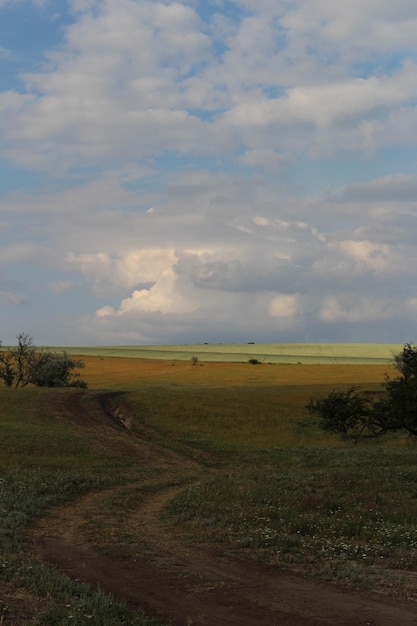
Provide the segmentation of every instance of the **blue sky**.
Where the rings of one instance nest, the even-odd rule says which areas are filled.
[[[163,0],[0,0],[0,338],[7,345],[22,330],[32,335],[37,343],[52,345],[269,341],[412,342],[416,340],[417,286],[417,39],[417,4],[412,0],[274,0]]]

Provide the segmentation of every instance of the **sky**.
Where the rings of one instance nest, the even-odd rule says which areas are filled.
[[[6,346],[22,331],[34,336],[35,343],[49,346],[261,342],[415,342],[417,338],[417,2],[411,0],[15,0],[0,0],[0,338]]]

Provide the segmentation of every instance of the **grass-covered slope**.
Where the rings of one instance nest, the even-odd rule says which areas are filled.
[[[322,431],[304,407],[310,399],[334,389],[359,384],[377,393],[389,367],[378,365],[251,365],[247,363],[182,362],[115,358],[87,357],[83,377],[89,384],[89,390],[27,388],[19,390],[0,388],[0,548],[0,619],[5,623],[40,625],[150,623],[141,615],[133,614],[103,594],[73,582],[42,565],[25,539],[25,533],[36,518],[45,514],[50,505],[80,498],[83,494],[122,484],[125,498],[133,497],[139,481],[152,481],[155,476],[150,467],[133,453],[135,437],[146,437],[203,463],[208,475],[177,495],[165,512],[166,520],[189,538],[217,543],[224,548],[283,567],[407,596],[415,594],[412,575],[417,565],[416,447],[402,434],[356,443]],[[116,505],[106,511],[106,526],[115,532],[100,535],[100,550],[116,546],[121,555],[130,553],[133,532],[124,528],[124,516]],[[136,420],[129,431],[121,430],[103,410],[99,400],[102,394],[122,390]],[[170,477],[170,469],[156,480],[153,490]]]
[[[32,552],[25,534],[31,524],[53,505],[76,499],[90,491],[103,489],[112,485],[138,479],[144,474],[144,469],[126,455],[120,431],[101,411],[95,394],[76,390],[8,389],[1,387],[0,392],[0,427],[1,435],[0,458],[0,623],[18,625],[30,624],[40,626],[99,624],[105,626],[124,624],[147,626],[154,622],[128,610],[109,596],[70,579],[45,565]]]

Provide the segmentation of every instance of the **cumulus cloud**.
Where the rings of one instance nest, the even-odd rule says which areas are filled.
[[[183,153],[232,155],[236,145],[237,135],[248,146],[243,160],[250,164],[273,152],[272,144],[297,155],[302,148],[299,124],[312,149],[336,148],[338,142],[347,136],[345,126],[357,131],[346,148],[356,149],[376,136],[386,136],[379,124],[401,105],[414,107],[416,70],[413,63],[404,61],[403,66],[390,68],[389,72],[352,76],[353,59],[337,63],[326,62],[318,46],[317,53],[308,53],[307,46],[314,50],[319,43],[337,47],[339,55],[341,42],[353,40],[371,47],[379,44],[374,30],[384,32],[395,27],[401,31],[417,13],[410,5],[403,6],[402,18],[387,5],[378,8],[377,26],[367,35],[375,17],[375,3],[366,2],[356,11],[339,7],[336,12],[329,3],[317,1],[286,7],[247,3],[251,13],[234,22],[235,28],[222,34],[223,55],[219,57],[215,25],[222,14],[220,7],[208,24],[200,18],[195,5],[143,1],[74,2],[71,6],[81,14],[67,29],[65,44],[59,51],[49,52],[43,70],[25,74],[26,94],[2,94],[3,107],[12,108],[14,118],[4,131],[13,145],[11,153],[18,162],[33,167],[46,167],[84,163],[110,157],[145,158],[162,150],[175,150]],[[322,138],[314,130],[332,127],[332,135]],[[396,46],[390,37],[388,46]]]
[[[312,123],[320,127],[330,125],[339,119],[352,118],[363,115],[382,106],[387,107],[406,101],[416,95],[417,89],[410,81],[411,75],[415,75],[416,71],[414,67],[401,75],[380,78],[372,77],[365,79],[351,79],[345,82],[326,84],[314,86],[297,87],[289,90],[286,96],[274,99],[266,98],[253,102],[241,104],[227,112],[226,120],[233,124],[242,125],[269,126],[276,123],[284,123],[303,122],[308,124]]]
[[[113,315],[117,315],[122,316],[127,315],[131,316],[145,312],[154,312],[166,314],[182,314],[192,312],[195,306],[190,298],[185,294],[181,293],[181,286],[173,269],[167,269],[161,273],[160,277],[151,288],[147,289],[135,290],[130,297],[122,301],[118,310],[116,311],[108,307],[98,310],[96,314],[97,318],[107,317]]]
[[[143,156],[167,149],[210,151],[216,146],[226,145],[222,136],[187,109],[186,76],[210,55],[210,39],[203,33],[196,11],[182,3],[168,4],[147,1],[139,3],[127,0],[118,3],[110,2],[100,3],[98,12],[86,11],[67,29],[65,49],[49,54],[44,71],[25,75],[27,94],[38,94],[18,115],[17,123],[8,127],[7,134],[16,144],[14,155],[18,162],[31,166],[50,166],[57,157],[68,165],[79,159],[89,162],[108,156]]]
[[[392,257],[390,247],[386,245],[369,241],[351,240],[347,240],[340,242],[340,249],[365,267],[382,272],[388,270],[392,262]]]
[[[300,312],[299,296],[294,294],[279,294],[274,297],[272,301],[270,306],[269,313],[272,317],[281,318],[279,319],[286,318],[290,320],[294,319]]]
[[[9,167],[0,201],[0,260],[27,298],[37,290],[53,294],[55,306],[71,296],[79,308],[79,326],[88,342],[199,340],[361,338],[396,341],[404,328],[413,329],[417,296],[415,235],[417,178],[414,174],[417,114],[416,99],[417,5],[410,0],[353,0],[339,4],[331,0],[202,2],[142,0],[68,0],[69,18],[62,18],[52,39],[61,41],[31,62],[24,62],[0,96],[1,156]],[[0,293],[2,303],[21,304],[11,283]],[[17,57],[0,48],[0,56],[11,74]],[[37,0],[51,26],[53,4]],[[3,14],[17,0],[0,0]]]
[[[70,265],[74,266],[101,290],[109,289],[110,286],[128,289],[142,285],[151,285],[157,282],[161,277],[165,276],[164,282],[168,285],[166,274],[169,268],[173,267],[177,259],[174,250],[169,248],[143,248],[126,251],[119,251],[118,256],[112,256],[105,252],[73,254],[68,255],[67,261]],[[142,293],[143,289],[137,293]]]

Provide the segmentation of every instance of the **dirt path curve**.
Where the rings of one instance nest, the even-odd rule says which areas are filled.
[[[142,438],[135,443],[137,455],[156,468],[165,469],[177,484],[146,495],[138,508],[127,517],[126,525],[130,532],[134,532],[148,547],[152,557],[135,560],[111,558],[88,542],[83,534],[82,526],[88,514],[95,510],[103,497],[103,493],[91,493],[80,500],[54,509],[48,517],[42,519],[32,533],[33,542],[45,560],[58,566],[71,576],[107,591],[128,604],[175,626],[417,626],[417,607],[410,602],[384,598],[377,594],[356,593],[322,582],[313,581],[225,554],[220,554],[212,547],[187,543],[171,533],[160,519],[161,509],[176,493],[193,479],[197,480],[201,469],[195,462]]]

